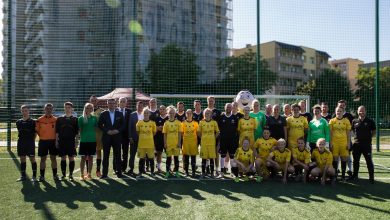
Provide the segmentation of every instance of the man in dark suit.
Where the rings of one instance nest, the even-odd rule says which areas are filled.
[[[107,178],[108,173],[109,161],[109,157],[111,148],[112,146],[113,150],[115,161],[115,167],[121,167],[121,161],[120,154],[122,134],[121,132],[125,129],[125,123],[123,115],[120,111],[116,111],[116,103],[115,99],[110,99],[106,101],[108,105],[108,110],[101,113],[98,124],[99,128],[103,131],[103,135],[102,139],[103,145],[103,173],[101,179]],[[116,170],[117,177],[121,178],[122,174],[121,169]]]
[[[126,97],[122,97],[118,99],[119,106],[117,109],[117,111],[121,112],[124,118],[125,123],[125,127],[123,131],[121,132],[122,136],[121,145],[121,149],[122,153],[121,158],[121,169],[122,173],[126,171],[128,163],[129,145],[129,124],[127,123],[129,120],[131,112],[126,106],[127,106],[127,99]],[[118,170],[117,169],[115,165],[115,160],[113,160],[114,168],[114,170]]]
[[[129,126],[129,131],[130,149],[129,168],[130,168],[128,172],[129,175],[134,175],[134,171],[135,157],[137,152],[138,142],[138,135],[136,129],[136,125],[139,120],[143,120],[143,116],[142,113],[144,106],[144,104],[140,101],[138,101],[136,105],[136,111],[132,112],[131,114],[128,122]]]

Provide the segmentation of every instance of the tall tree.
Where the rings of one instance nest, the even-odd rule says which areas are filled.
[[[216,83],[217,87],[216,89],[218,93],[227,94],[235,94],[241,90],[246,89],[254,93],[257,89],[257,72],[256,53],[251,50],[241,55],[237,56],[230,56],[225,58],[218,61],[218,71],[220,75],[220,80]],[[266,91],[270,89],[276,82],[278,78],[277,74],[270,70],[268,62],[263,59],[260,60],[259,78],[258,85],[259,89],[259,93],[262,94]]]
[[[358,104],[366,106],[367,114],[371,117],[375,117],[375,79],[376,69],[374,68],[369,69],[365,68],[359,68],[357,78],[357,84],[356,84],[358,88],[355,93],[356,100],[358,98]],[[390,67],[385,67],[380,69],[379,94],[380,99],[379,108],[379,116],[382,118],[387,118],[387,120],[390,120]]]
[[[301,95],[309,95],[311,101],[310,105],[312,106],[321,102],[326,102],[329,104],[330,112],[333,112],[333,110],[336,106],[338,100],[343,99],[347,101],[349,109],[346,110],[349,110],[354,107],[353,102],[353,94],[351,90],[350,85],[346,77],[342,76],[339,72],[331,69],[327,69],[314,80],[306,83],[297,88],[296,94]]]
[[[173,44],[169,44],[161,49],[160,53],[152,53],[150,60],[146,69],[146,74],[150,90],[151,93],[190,93],[196,86],[200,72],[200,68],[196,63],[197,56],[189,51]]]

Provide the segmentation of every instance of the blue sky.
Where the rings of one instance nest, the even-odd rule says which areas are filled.
[[[332,57],[331,59],[339,59],[348,57],[353,58],[357,58],[366,62],[375,62],[375,0],[260,0],[260,33],[260,39],[261,43],[275,40],[296,45],[306,46],[325,51],[329,53]],[[233,25],[234,29],[233,44],[233,48],[243,48],[247,43],[256,44],[256,0],[235,0],[233,3]],[[390,60],[390,0],[380,0],[380,27],[381,31],[380,38],[380,60]]]
[[[262,43],[275,40],[296,45],[306,46],[325,51],[329,53],[332,57],[331,59],[339,59],[348,57],[361,59],[365,62],[375,62],[375,0],[260,0],[261,10],[260,9],[261,31],[260,38]],[[256,0],[233,0],[233,25],[234,29],[233,42],[233,48],[241,48],[248,44],[256,44]],[[390,0],[380,0],[380,27],[381,31],[380,38],[380,60],[390,60]],[[2,19],[2,10],[0,10],[0,19]],[[2,30],[2,24],[0,21],[0,30]],[[0,44],[0,51],[2,51],[2,44]],[[0,0],[0,9],[3,4]],[[0,34],[0,42],[2,39],[2,34]],[[0,72],[3,70],[0,64]],[[2,58],[0,54],[0,63]]]

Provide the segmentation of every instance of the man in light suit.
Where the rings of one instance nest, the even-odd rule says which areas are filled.
[[[136,125],[139,120],[143,120],[143,116],[142,113],[144,106],[144,104],[140,101],[138,101],[136,105],[136,111],[132,112],[129,119],[128,124],[129,122],[129,131],[130,149],[129,168],[130,168],[127,174],[132,175],[134,175],[134,171],[135,157],[137,152],[138,142],[138,135],[136,129]]]
[[[125,123],[123,115],[120,111],[116,111],[116,103],[115,99],[111,99],[107,100],[108,110],[101,113],[98,124],[99,128],[103,131],[102,144],[103,142],[103,172],[100,178],[103,179],[107,178],[108,176],[109,158],[111,147],[113,148],[114,157],[115,159],[116,167],[121,167],[121,161],[120,154],[122,134],[121,132],[125,129]],[[121,178],[122,174],[121,169],[116,170],[117,177]]]

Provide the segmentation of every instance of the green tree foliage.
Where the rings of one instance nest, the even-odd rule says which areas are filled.
[[[236,56],[230,56],[225,58],[218,61],[218,71],[220,75],[220,80],[216,82],[215,92],[222,94],[236,94],[241,90],[246,89],[250,91],[255,94],[257,89],[256,78],[257,80],[257,72],[256,53],[250,50],[242,55]],[[259,80],[258,84],[259,88],[259,93],[263,94],[273,86],[276,82],[278,78],[277,74],[270,70],[268,62],[263,59],[261,59],[260,63]]]
[[[152,53],[150,60],[146,69],[146,75],[147,79],[143,79],[142,84],[146,87],[146,92],[155,93],[190,93],[196,88],[198,79],[200,73],[200,69],[196,62],[197,56],[189,51],[172,44],[170,44],[161,49],[160,53]]]
[[[369,69],[365,68],[359,68],[357,78],[357,84],[356,84],[358,88],[355,93],[355,96],[359,105],[363,105],[366,106],[367,113],[369,117],[375,117],[375,79],[376,69],[374,68]],[[380,99],[379,104],[379,114],[380,118],[390,120],[390,67],[385,67],[380,69],[379,94]]]
[[[308,82],[298,87],[296,93],[299,95],[309,95],[311,100],[310,106],[323,102],[327,102],[329,106],[330,110],[329,110],[332,114],[336,106],[338,100],[343,99],[347,101],[349,109],[346,110],[350,111],[354,107],[353,102],[353,94],[351,90],[350,85],[347,78],[343,77],[338,71],[327,69],[316,79]]]

